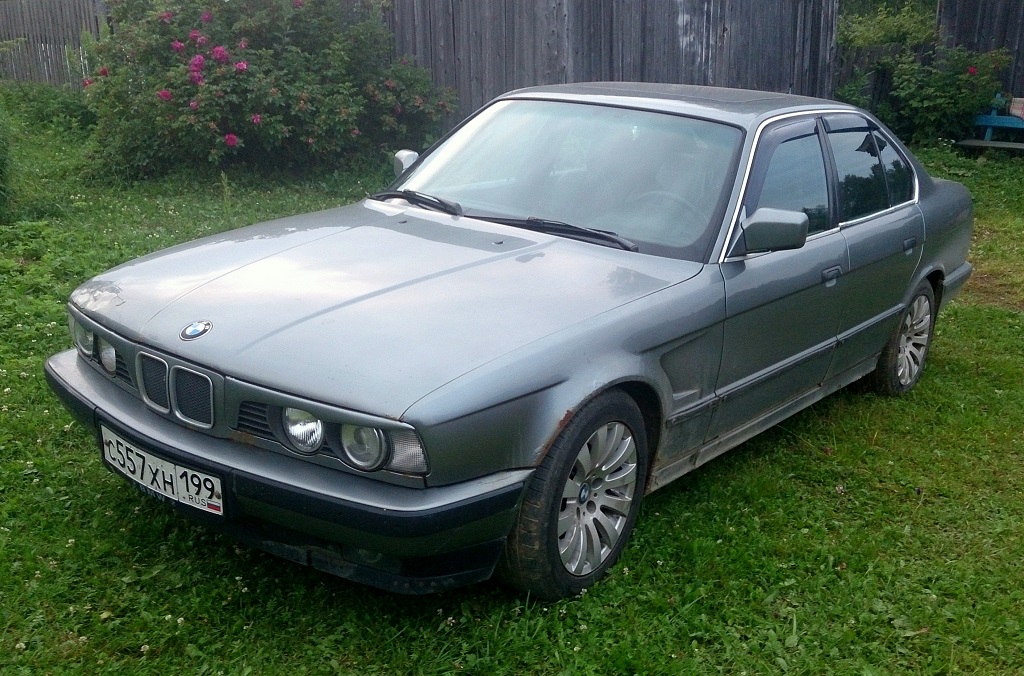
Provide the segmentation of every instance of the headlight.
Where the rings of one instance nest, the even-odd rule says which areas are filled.
[[[73,318],[70,318],[71,330],[74,342],[82,355],[88,358],[92,358],[94,354],[94,334]]]
[[[341,444],[345,460],[355,468],[365,471],[373,471],[383,466],[388,457],[388,446],[386,438],[382,430],[374,428],[346,424],[341,427]]]
[[[295,408],[284,408],[282,415],[282,419],[284,430],[289,441],[300,451],[306,453],[312,453],[318,450],[323,443],[324,433],[324,423],[309,412]]]
[[[107,341],[101,337],[97,341],[98,344],[100,361],[105,370],[113,376],[116,372],[116,353],[114,347]]]

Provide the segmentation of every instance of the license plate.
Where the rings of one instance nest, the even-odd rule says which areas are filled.
[[[118,472],[144,487],[147,491],[163,496],[205,512],[219,515],[223,515],[223,499],[220,479],[216,477],[170,462],[141,449],[101,425],[100,429],[104,456],[108,463]]]

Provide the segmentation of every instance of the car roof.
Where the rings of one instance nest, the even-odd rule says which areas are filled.
[[[533,87],[512,91],[498,98],[537,98],[622,106],[710,118],[748,127],[765,118],[787,113],[827,108],[855,111],[855,107],[829,100],[774,92],[692,85],[633,82],[593,82],[589,83],[562,84]]]

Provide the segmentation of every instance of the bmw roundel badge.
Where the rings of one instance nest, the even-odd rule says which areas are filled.
[[[184,341],[190,341],[201,337],[209,332],[213,327],[212,322],[204,320],[194,322],[188,325],[180,332],[179,337]]]

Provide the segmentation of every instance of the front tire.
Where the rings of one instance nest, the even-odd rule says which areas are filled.
[[[909,304],[902,314],[897,329],[883,350],[875,370],[869,377],[869,382],[873,389],[884,395],[894,396],[903,395],[916,385],[924,369],[934,330],[936,311],[934,292],[929,282],[924,281],[916,289]]]
[[[622,391],[614,390],[601,395],[584,405],[563,430],[532,477],[515,525],[506,545],[499,572],[507,583],[544,599],[556,599],[574,595],[598,580],[614,565],[630,536],[645,488],[648,463],[648,450],[643,418],[635,402]]]

